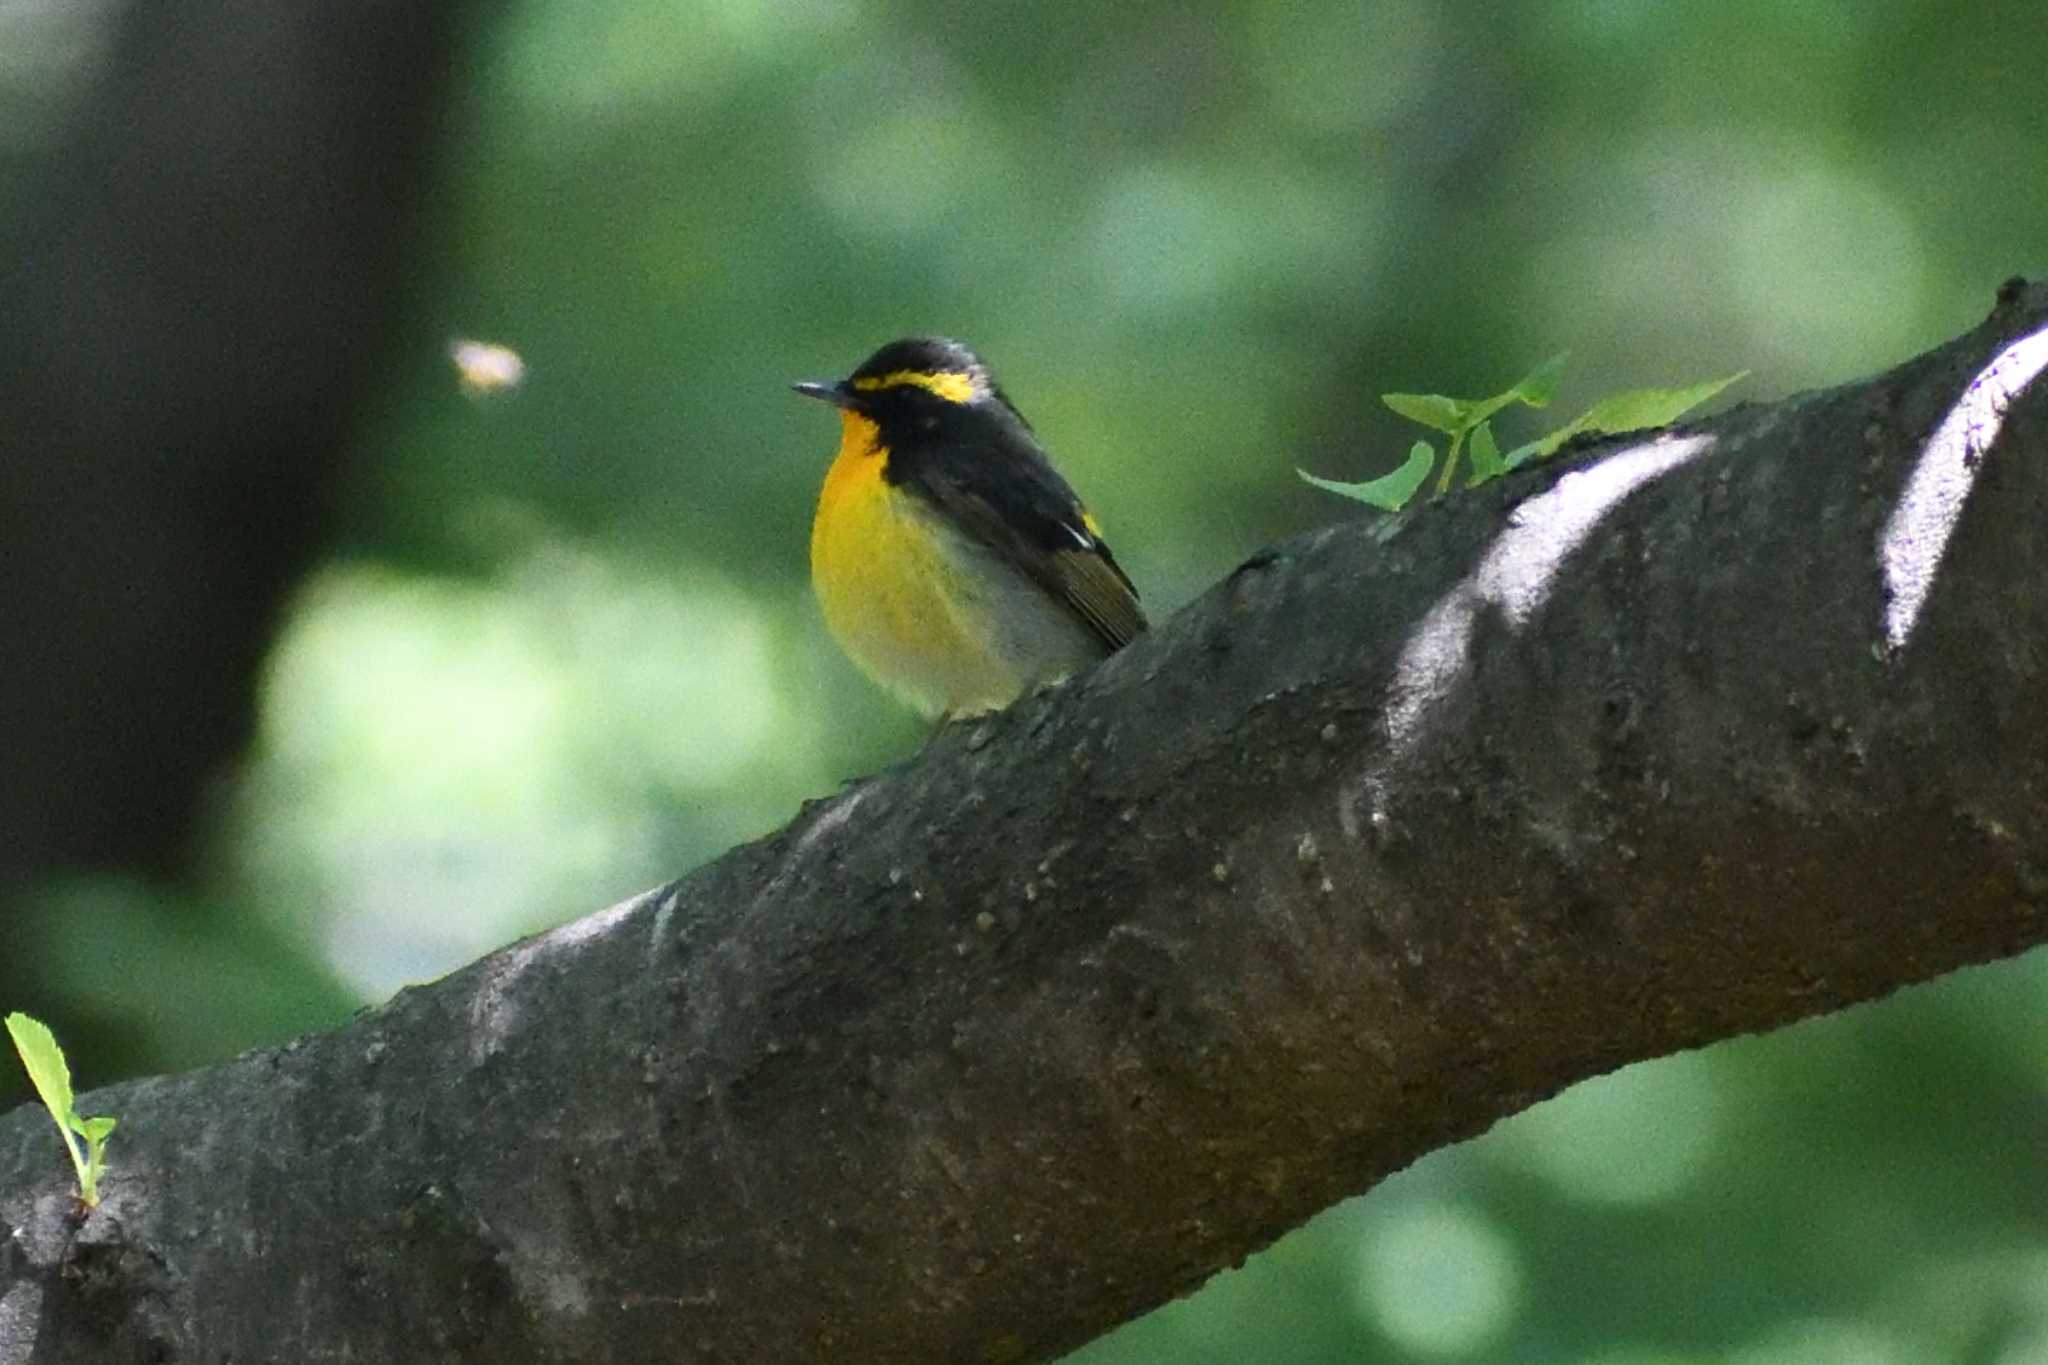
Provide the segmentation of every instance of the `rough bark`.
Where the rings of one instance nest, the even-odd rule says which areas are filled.
[[[1259,556],[1169,624],[1082,679],[943,734],[917,762],[806,808],[789,827],[640,899],[503,951],[328,1033],[201,1072],[110,1087],[86,1106],[121,1117],[105,1203],[81,1218],[46,1118],[23,1110],[0,1122],[0,1361],[931,1361],[1043,1359],[1200,1282],[1327,1204],[1576,1080],[1631,1061],[1832,1009],[2048,938],[2048,594],[2048,397],[2022,375],[2047,360],[2048,290],[2010,285],[1983,328],[1871,382],[1733,411],[1685,432],[1612,441],[1427,511],[1384,544],[1354,523]]]

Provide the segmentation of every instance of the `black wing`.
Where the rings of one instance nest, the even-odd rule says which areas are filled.
[[[980,442],[953,440],[926,450],[904,470],[906,487],[934,503],[958,526],[995,551],[1068,606],[1095,631],[1110,652],[1122,647],[1148,627],[1133,584],[1114,558],[1076,494],[1026,434],[1019,432]]]

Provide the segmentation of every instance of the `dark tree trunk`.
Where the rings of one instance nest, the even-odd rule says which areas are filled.
[[[107,63],[70,90],[52,84],[41,120],[9,130],[10,161],[0,165],[0,645],[0,912],[18,890],[55,870],[111,868],[173,878],[184,870],[214,786],[250,735],[258,671],[290,591],[330,538],[330,512],[355,417],[389,354],[454,65],[459,5],[353,0],[305,6],[234,0],[202,7],[134,3],[102,7],[114,37]],[[134,1052],[128,1026],[66,1012],[34,977],[31,953],[0,951],[0,1000],[44,1012],[91,1055]]]

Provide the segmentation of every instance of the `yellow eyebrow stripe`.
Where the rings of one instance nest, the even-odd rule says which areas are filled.
[[[934,372],[905,370],[852,380],[852,387],[859,391],[872,392],[907,386],[922,388],[947,401],[962,404],[972,402],[982,392],[973,374],[963,371],[948,371]]]

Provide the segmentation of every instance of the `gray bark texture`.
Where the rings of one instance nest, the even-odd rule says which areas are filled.
[[[1870,382],[1737,409],[1683,431],[1611,439],[1421,512],[1391,537],[1338,525],[1258,556],[1169,623],[1081,679],[942,734],[916,762],[806,807],[787,828],[630,903],[521,943],[324,1033],[199,1072],[110,1086],[80,1108],[119,1117],[103,1204],[83,1214],[47,1117],[21,1108],[0,1121],[0,1362],[698,1362],[1043,1360],[1193,1287],[1328,1204],[1585,1076],[1839,1007],[2048,939],[2048,384],[2048,288],[2011,283],[1978,330]]]

